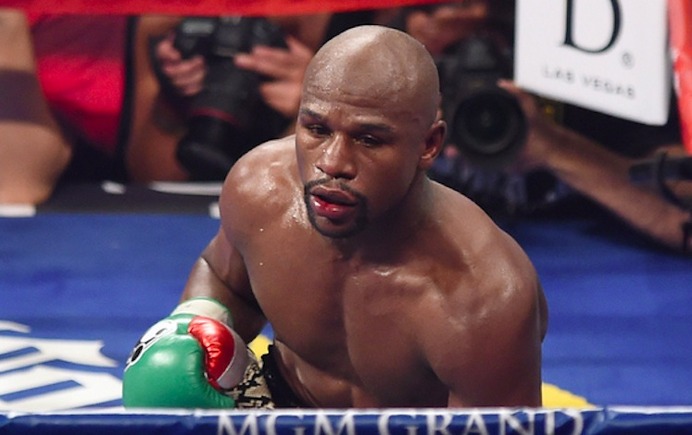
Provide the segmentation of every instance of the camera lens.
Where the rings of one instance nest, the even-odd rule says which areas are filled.
[[[525,139],[526,127],[523,112],[517,101],[511,94],[497,87],[490,87],[475,91],[459,102],[452,117],[451,134],[451,139],[469,160],[479,165],[489,167],[499,167],[509,162],[519,151],[523,145]]]
[[[238,52],[247,52],[257,45],[287,48],[281,30],[266,19],[253,17],[236,17],[230,16],[213,18],[187,18],[178,29],[176,36],[176,48],[189,48],[187,55],[203,54],[208,65],[203,90],[191,101],[188,116],[188,131],[177,146],[177,159],[194,180],[223,180],[235,161],[255,146],[279,135],[288,127],[290,120],[268,106],[260,94],[259,86],[267,78],[256,73],[235,66],[234,57]]]
[[[217,117],[207,116],[199,116],[194,118],[194,122],[190,122],[189,132],[180,142],[177,148],[177,158],[192,175],[195,180],[223,180],[230,168],[241,155],[248,150],[242,146],[250,140],[245,130],[236,127],[233,123],[222,121]]]

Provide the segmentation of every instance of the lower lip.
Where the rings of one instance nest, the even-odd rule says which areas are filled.
[[[355,209],[356,206],[331,203],[325,201],[317,197],[312,197],[312,204],[315,211],[316,215],[335,221],[343,220],[351,216]]]

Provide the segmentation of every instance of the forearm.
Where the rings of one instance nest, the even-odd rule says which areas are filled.
[[[208,297],[216,299],[228,308],[232,317],[233,327],[248,344],[259,334],[266,323],[266,319],[253,299],[240,296],[238,292],[229,287],[213,269],[203,254],[197,261],[193,267],[181,299],[185,300],[194,297]]]
[[[130,135],[128,139],[126,161],[130,178],[134,181],[145,182],[158,180],[177,181],[187,180],[189,176],[176,159],[176,145],[186,132],[184,117],[170,103],[162,93],[160,84],[155,74],[149,50],[150,38],[164,35],[173,28],[180,18],[174,17],[142,16],[138,22],[134,48],[134,89]]]
[[[176,151],[179,141],[185,133],[183,118],[177,118],[175,113],[166,106],[157,96],[152,94],[149,99],[145,98],[134,108],[132,133],[128,141],[126,161],[130,178],[134,181],[140,182],[161,181],[184,181],[189,179],[188,175],[176,158]],[[145,97],[140,93],[137,98]]]
[[[609,151],[584,137],[568,130],[559,128],[553,131],[551,140],[553,145],[545,154],[544,166],[560,179],[577,191],[601,204],[634,228],[658,242],[675,249],[681,249],[684,235],[682,225],[689,217],[689,212],[668,201],[659,193],[647,187],[636,185],[629,180],[629,171],[632,161]]]

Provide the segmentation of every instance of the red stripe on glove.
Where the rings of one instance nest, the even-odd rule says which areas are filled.
[[[200,316],[196,316],[189,322],[188,332],[197,339],[205,354],[205,372],[210,383],[217,389],[226,390],[236,385],[242,378],[247,365],[247,360],[239,357],[243,355],[244,342],[226,325],[212,318]]]

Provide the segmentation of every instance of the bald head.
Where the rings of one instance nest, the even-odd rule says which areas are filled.
[[[369,25],[353,28],[341,33],[326,43],[314,56],[306,72],[304,87],[304,91],[328,91],[356,97],[363,96],[380,99],[392,104],[416,107],[430,123],[434,120],[439,103],[439,83],[437,69],[432,58],[424,46],[405,32],[381,26]]]

